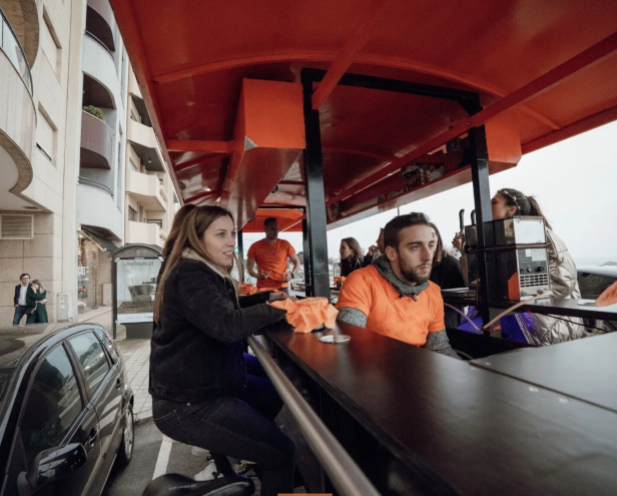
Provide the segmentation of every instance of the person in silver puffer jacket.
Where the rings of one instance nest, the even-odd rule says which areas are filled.
[[[535,198],[526,196],[518,190],[505,188],[498,191],[492,200],[492,212],[494,220],[518,216],[538,216],[543,218],[546,226],[552,298],[557,299],[581,298],[578,282],[578,273],[574,262],[565,244],[552,230],[550,225],[544,216]],[[516,314],[516,319],[521,331],[528,343],[537,346],[549,345],[581,338],[587,335],[582,319],[575,317],[567,317],[537,314]],[[452,243],[463,253],[463,241],[460,237],[456,236]],[[464,255],[461,264],[465,277],[465,265]]]

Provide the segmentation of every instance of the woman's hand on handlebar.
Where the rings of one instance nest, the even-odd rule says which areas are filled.
[[[452,241],[453,246],[457,249],[458,249],[462,254],[464,249],[465,243],[465,238],[463,233],[456,233]]]

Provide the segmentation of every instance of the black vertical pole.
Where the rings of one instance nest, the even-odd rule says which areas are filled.
[[[242,269],[239,271],[239,275],[242,280],[239,282],[244,282],[245,278],[244,277],[244,272],[246,265],[245,265],[243,245],[243,232],[241,228],[237,233],[237,238],[238,254],[239,260],[242,265]]]
[[[305,218],[302,222],[303,238],[303,257],[305,280],[305,295],[308,297],[313,296],[313,287],[311,267],[309,254],[310,252],[309,237],[308,228],[308,224]]]
[[[490,285],[487,254],[484,250],[487,243],[484,223],[492,220],[491,198],[489,181],[488,154],[486,139],[485,127],[481,126],[469,130],[469,140],[472,157],[471,165],[475,207],[477,222],[478,262],[480,285],[480,296],[479,300],[480,310],[484,323],[490,322],[490,308],[489,303]]]
[[[313,80],[304,69],[301,77],[303,89],[306,148],[304,154],[304,163],[306,182],[307,220],[307,228],[309,244],[309,252],[304,255],[310,259],[310,267],[309,267],[313,296],[330,297],[328,263],[326,217],[321,141],[320,132],[319,111],[312,109]]]
[[[117,337],[117,331],[116,326],[118,305],[117,304],[117,292],[118,288],[117,267],[117,260],[112,253],[112,337],[115,341]]]

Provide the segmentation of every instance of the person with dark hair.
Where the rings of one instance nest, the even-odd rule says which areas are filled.
[[[442,289],[458,288],[465,287],[465,282],[462,275],[460,262],[457,258],[451,255],[445,250],[440,233],[436,225],[433,222],[429,223],[434,232],[437,242],[432,264],[430,280],[436,284]],[[454,310],[450,308],[445,308],[445,320],[446,328],[455,329],[460,325],[460,315]]]
[[[504,188],[499,190],[492,199],[492,214],[494,219],[501,219],[519,216],[535,216],[544,219],[547,239],[552,298],[559,300],[564,299],[580,299],[581,295],[578,283],[578,273],[574,262],[565,244],[553,231],[535,198],[512,188]],[[555,316],[524,313],[512,315],[502,320],[502,327],[505,334],[515,340],[538,346],[554,344],[581,338],[586,336],[585,328],[582,319],[574,317],[566,319]],[[463,253],[464,247],[464,239],[456,235],[452,243]],[[465,275],[466,257],[462,257],[461,264]]]
[[[28,310],[32,309],[32,313],[28,313],[26,324],[43,323],[48,323],[48,316],[46,308],[47,299],[46,291],[39,280],[35,279],[31,283],[28,289],[26,298],[27,302]]]
[[[30,275],[27,273],[21,273],[20,278],[21,283],[15,286],[14,300],[15,314],[14,312],[13,325],[15,326],[19,325],[22,319],[26,314],[27,310],[27,301],[26,299],[28,290],[30,287]]]
[[[371,245],[368,250],[364,258],[364,265],[366,266],[371,264],[374,260],[378,258],[383,254],[385,250],[384,243],[384,228],[381,228],[375,245]]]
[[[351,274],[342,286],[337,305],[339,312],[336,320],[376,332],[410,344],[438,352],[458,359],[456,352],[451,348],[445,330],[443,301],[439,287],[429,280],[437,241],[435,233],[423,213],[412,213],[393,218],[384,228],[384,255],[374,260],[372,264]]]
[[[341,276],[346,277],[354,271],[363,267],[363,258],[362,250],[358,242],[355,238],[351,237],[349,238],[345,238],[341,240],[339,252],[340,256],[340,262]]]
[[[257,289],[279,289],[288,293],[288,285],[300,268],[300,262],[292,245],[286,240],[278,239],[279,227],[277,218],[271,217],[264,220],[264,230],[267,238],[252,244],[247,253],[247,270],[249,274],[257,279]],[[288,258],[293,264],[293,268],[288,271]],[[257,264],[258,271],[254,270]]]
[[[174,440],[210,450],[218,469],[224,473],[230,473],[231,469],[227,456],[256,462],[263,471],[262,494],[268,496],[293,492],[294,445],[276,426],[273,421],[283,403],[268,379],[247,374],[241,341],[261,329],[284,319],[286,312],[264,303],[287,296],[273,293],[263,293],[238,299],[235,282],[230,277],[236,238],[236,231],[231,213],[219,206],[196,207],[185,218],[166,263],[156,294],[154,316],[158,324],[152,336],[150,363],[150,393],[153,398],[153,420],[161,432]]]

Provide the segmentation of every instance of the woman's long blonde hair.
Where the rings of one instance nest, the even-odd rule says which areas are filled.
[[[154,309],[154,318],[155,322],[159,322],[164,302],[165,285],[169,275],[181,260],[183,251],[188,248],[192,250],[211,265],[224,274],[230,274],[232,267],[222,267],[215,262],[206,251],[202,240],[205,232],[213,222],[222,217],[227,216],[233,221],[233,217],[231,213],[225,209],[217,206],[204,206],[195,208],[187,214],[183,221],[176,239],[175,240],[167,258],[165,260],[165,268],[158,284],[156,294]]]

